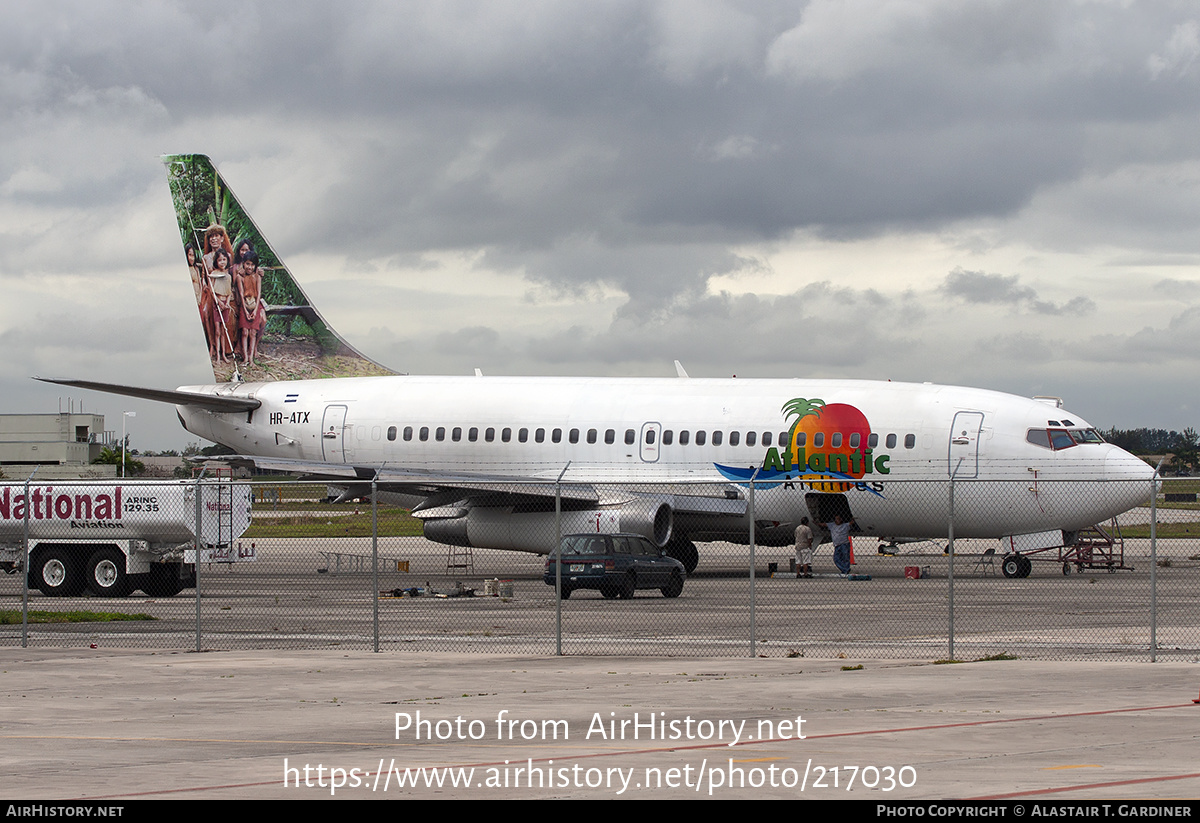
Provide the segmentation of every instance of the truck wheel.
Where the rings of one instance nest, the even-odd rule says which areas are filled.
[[[31,585],[41,590],[44,595],[50,597],[77,596],[82,593],[85,583],[77,554],[61,547],[52,547],[38,552],[32,567],[30,579]]]
[[[155,597],[172,597],[179,593],[185,587],[180,577],[180,570],[176,564],[151,564],[149,572],[145,577],[142,587],[146,594]]]
[[[129,580],[126,570],[126,559],[123,553],[113,548],[107,547],[98,550],[92,555],[87,564],[87,586],[96,596],[113,597],[126,597],[129,592]]]

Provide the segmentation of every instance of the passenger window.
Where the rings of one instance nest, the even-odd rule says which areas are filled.
[[[893,433],[887,435],[886,440],[886,447],[889,449],[894,449],[897,444],[897,435]]]
[[[527,442],[528,438],[528,428],[521,428],[518,433],[518,441],[522,443]]]
[[[856,449],[860,446],[861,438],[860,433],[852,433],[849,439],[849,445],[851,449]]]
[[[815,432],[813,440],[813,447],[818,449],[824,447],[824,432]]]
[[[495,438],[495,431],[494,427],[489,427],[485,429],[484,437],[486,442],[493,442]]]
[[[689,434],[688,430],[681,430],[679,433],[679,444],[682,446],[688,444],[689,440]]]
[[[762,436],[762,443],[763,447],[770,447],[772,444],[772,432],[764,432]]]
[[[403,439],[406,441],[411,441],[413,434],[413,427],[409,426],[406,426],[403,431]]]
[[[461,441],[462,435],[462,427],[454,427],[451,432],[451,437],[452,441],[457,442]]]
[[[389,426],[387,433],[387,439],[390,441],[395,441],[397,436],[397,426]]]
[[[429,436],[429,427],[421,427],[419,433],[419,440],[423,442],[427,441]]]
[[[468,440],[471,442],[476,442],[478,439],[478,427],[470,427],[468,431]]]
[[[738,446],[740,442],[740,431],[731,431],[729,438],[729,446]]]
[[[662,444],[665,445],[672,445],[674,438],[674,434],[673,430],[668,429],[663,431]]]
[[[625,445],[633,445],[636,441],[636,433],[634,429],[627,429],[625,433],[624,439]]]
[[[511,428],[509,427],[502,428],[501,437],[502,442],[510,442],[511,438]]]
[[[645,442],[648,444],[654,444],[656,439],[656,434],[655,429],[651,428],[646,430],[645,437]]]
[[[703,430],[698,430],[695,435],[695,443],[697,446],[701,446],[705,445],[706,439],[706,432]]]
[[[610,445],[615,443],[615,430],[611,429],[606,429],[605,435],[604,442]]]
[[[878,446],[879,436],[875,433],[871,433],[868,438],[868,447],[873,449]]]
[[[572,428],[569,433],[569,443],[575,444],[579,442],[579,430],[575,428]]]
[[[598,433],[596,429],[589,429],[587,433],[587,443],[591,444],[595,444],[597,441]]]
[[[712,446],[721,446],[723,438],[723,434],[720,430],[712,432]]]
[[[544,442],[545,438],[545,428],[537,428],[535,431],[535,442],[540,443]]]
[[[904,442],[905,449],[911,449],[915,448],[916,442],[916,438],[915,434],[906,434]]]
[[[802,447],[806,446],[807,442],[807,432],[802,431],[797,433],[796,438],[797,438],[796,443],[798,446]]]
[[[831,435],[831,447],[836,449],[841,447],[843,438],[842,433],[836,432]]]
[[[757,432],[753,431],[748,431],[746,437],[746,444],[748,447],[752,447],[756,445],[757,437]]]
[[[445,427],[437,427],[435,433],[435,439],[439,442],[444,441],[446,432]]]
[[[562,431],[559,427],[552,430],[551,437],[553,443],[560,443],[562,439]]]

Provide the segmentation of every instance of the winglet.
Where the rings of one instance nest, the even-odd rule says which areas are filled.
[[[677,358],[674,363],[678,378],[688,378],[689,376],[680,361]]]

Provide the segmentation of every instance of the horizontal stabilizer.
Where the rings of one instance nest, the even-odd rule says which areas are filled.
[[[175,405],[194,406],[220,412],[241,412],[254,410],[262,406],[259,400],[242,397],[231,397],[171,390],[163,390],[79,380],[57,379],[35,377],[34,379],[44,382],[132,397],[169,403]]]

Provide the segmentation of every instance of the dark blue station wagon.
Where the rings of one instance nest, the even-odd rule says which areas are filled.
[[[593,534],[564,535],[561,542],[562,570],[562,598],[566,599],[576,589],[597,589],[607,598],[631,599],[637,589],[659,589],[665,598],[679,597],[687,574],[683,564],[669,556],[647,539],[637,534]],[[556,579],[555,557],[551,555],[545,563],[544,583],[554,586]]]

